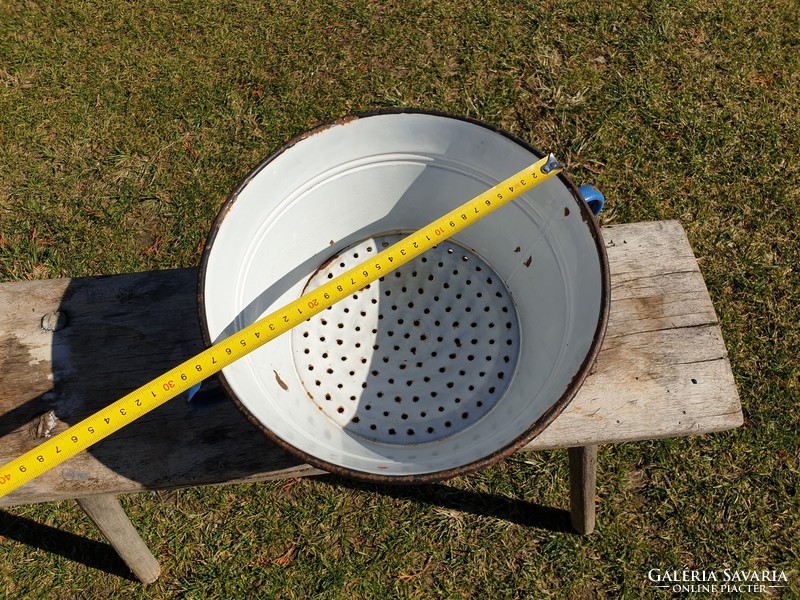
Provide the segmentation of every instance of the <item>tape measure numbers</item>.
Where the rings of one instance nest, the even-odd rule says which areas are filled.
[[[549,155],[391,246],[369,259],[193,357],[29,451],[0,468],[0,497],[9,493],[151,411],[306,320],[410,261],[435,245],[464,229],[536,186],[559,173],[563,168],[553,156]]]

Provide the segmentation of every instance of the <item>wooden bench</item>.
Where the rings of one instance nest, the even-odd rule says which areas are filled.
[[[597,445],[705,433],[738,427],[742,422],[741,408],[718,322],[703,279],[682,227],[675,221],[608,226],[603,231],[611,268],[612,298],[609,326],[596,365],[572,403],[526,450],[569,448],[572,524],[580,534],[594,530]],[[202,349],[196,310],[196,268],[128,275],[7,283],[0,285],[0,465],[34,447],[44,436],[61,431]],[[230,403],[175,399],[104,441],[3,498],[0,507],[75,498],[141,581],[152,582],[160,575],[159,565],[131,524],[114,496],[123,493],[312,475],[321,472],[299,462],[267,441]]]

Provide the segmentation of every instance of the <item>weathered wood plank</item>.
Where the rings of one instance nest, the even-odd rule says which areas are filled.
[[[608,332],[595,369],[569,407],[527,448],[534,449],[568,447],[699,433],[737,427],[741,422],[741,409],[717,321],[701,275],[681,226],[673,221],[614,226],[604,230],[612,271],[612,303]],[[34,447],[50,429],[46,415],[50,410],[59,419],[51,431],[56,434],[202,349],[196,313],[196,269],[189,269],[105,277],[0,284],[0,464]],[[103,494],[319,474],[273,446],[226,401],[203,408],[176,399],[0,500],[0,506]]]
[[[719,326],[707,289],[682,227],[675,221],[612,226],[603,230],[611,267],[612,297],[608,329],[593,373],[587,378],[573,401],[555,421],[526,448],[536,450],[691,435],[735,428],[742,424],[741,406]]]

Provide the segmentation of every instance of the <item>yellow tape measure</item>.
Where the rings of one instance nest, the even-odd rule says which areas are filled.
[[[435,245],[476,222],[535,186],[559,173],[563,168],[553,156],[549,155],[391,246],[378,254],[202,352],[43,443],[0,468],[0,498],[113,433],[299,324],[410,261]]]

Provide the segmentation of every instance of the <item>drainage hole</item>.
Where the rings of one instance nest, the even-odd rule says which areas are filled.
[[[461,402],[461,398],[457,397],[454,400],[455,403],[458,404]]]
[[[378,376],[379,372],[378,370],[372,370],[371,373],[371,375],[376,376]]]
[[[304,333],[303,331],[303,337],[305,338],[309,337],[309,332],[305,331]]]
[[[430,394],[432,398],[434,398],[438,396],[438,393],[434,391],[432,391],[431,394]]]
[[[378,391],[376,395],[378,398],[382,398],[384,395],[385,394],[381,391]]]
[[[488,391],[490,394],[494,394],[496,389],[496,388],[492,386],[492,387],[489,388]]]
[[[369,427],[371,431],[372,430],[373,431],[377,429],[377,426],[375,424],[371,424]]]
[[[308,365],[308,370],[311,371],[314,369],[313,365]]]
[[[431,378],[429,376],[425,376],[424,378],[423,376],[423,381],[427,383],[430,382]]]
[[[479,408],[483,406],[483,402],[481,401],[477,401],[476,404],[477,407]]]
[[[395,429],[394,428],[390,428],[388,431],[388,434],[391,435],[395,435],[396,433]]]
[[[358,416],[354,416],[353,418],[352,416],[351,422],[356,423],[357,423],[361,420],[360,419]]]
[[[457,355],[456,353],[451,353],[449,356],[450,359],[452,360],[456,359]]]
[[[401,403],[402,401],[402,397],[400,396],[395,396],[394,400],[395,400],[396,403]]]
[[[406,420],[408,419],[408,415],[404,413],[400,415],[402,420]]]
[[[469,385],[468,388],[469,391],[471,392],[475,390],[475,386],[473,385]]]
[[[388,411],[384,411],[383,414],[384,417],[388,417],[390,416],[390,412]]]
[[[486,372],[482,371],[480,373],[479,371],[479,376],[482,378],[486,376]]]
[[[321,381],[319,380],[315,380],[315,383],[317,387],[321,386]]]
[[[468,361],[473,361],[475,357],[473,356],[475,355],[468,355],[467,357]]]
[[[444,367],[441,367],[437,370],[441,373],[444,373],[446,371],[446,367],[442,366]]]
[[[371,406],[370,404],[366,404],[365,406],[365,410],[368,411],[370,411],[372,407]]]
[[[389,378],[388,381],[389,384],[394,384],[394,378]]]
[[[349,374],[351,377],[355,375],[355,371],[351,370],[349,373]]]
[[[467,419],[469,418],[469,413],[467,412],[465,412],[461,414],[462,419],[466,420]]]
[[[389,357],[383,357],[383,359],[382,359],[384,363],[388,363],[389,361]]]
[[[343,340],[341,339],[337,339],[336,341],[337,345],[341,345],[343,344]]]
[[[394,332],[393,331],[389,331],[388,330],[387,335],[390,337],[394,335]]]
[[[407,386],[410,387],[413,385],[413,380],[407,380],[406,383]]]
[[[355,348],[359,348],[361,347],[361,343],[359,342],[357,342],[354,344]]]
[[[325,342],[326,340],[327,339],[323,336],[322,336],[319,338],[320,342]]]
[[[432,357],[435,357],[439,354],[435,351],[432,351],[431,354]]]
[[[405,363],[403,363],[399,366],[401,370],[405,370],[407,368],[407,364]]]
[[[433,427],[429,427],[428,426],[427,431],[429,434],[433,434],[435,430],[434,429]]]
[[[415,433],[413,429],[408,429],[406,433],[407,433],[407,435],[411,436],[415,435]]]
[[[310,349],[306,348],[305,350],[304,348],[304,353],[307,354],[311,353],[310,352]]]
[[[414,304],[413,302],[409,302],[408,304],[408,308],[412,309],[414,308]]]
[[[357,399],[355,395],[352,395],[348,398],[352,401],[355,401]]]
[[[504,372],[500,371],[499,373],[498,371],[498,378],[502,380],[504,377]]]
[[[325,399],[327,400],[331,400],[332,398],[330,393],[326,393],[325,395]]]
[[[342,389],[344,387],[342,383],[338,383],[340,384],[337,384],[337,388],[340,389]]]
[[[338,411],[336,412],[340,414],[344,413],[344,409],[345,410],[343,406],[338,406],[336,410]]]
[[[326,370],[328,374],[333,374],[333,372],[334,372],[332,368],[329,368]]]
[[[425,418],[427,416],[427,412],[423,411],[419,413],[421,418]]]
[[[403,325],[404,323],[404,319],[400,318],[397,321],[398,325]]]
[[[444,425],[445,425],[446,428],[450,428],[452,425],[453,424],[449,421],[445,421]]]
[[[452,389],[454,386],[454,382],[448,382],[446,385],[448,389]]]
[[[418,396],[413,396],[412,401],[413,402],[418,402],[420,399],[420,397]]]
[[[438,409],[439,412],[444,412],[445,410],[446,409],[442,406],[439,406]]]

